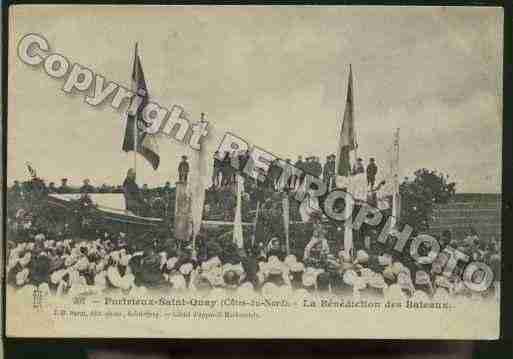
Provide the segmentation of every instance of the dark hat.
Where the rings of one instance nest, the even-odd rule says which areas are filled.
[[[357,158],[358,163],[359,162],[363,161],[362,158]]]
[[[233,286],[238,285],[240,278],[239,274],[233,270],[229,270],[224,273],[223,278],[224,282],[229,286]]]

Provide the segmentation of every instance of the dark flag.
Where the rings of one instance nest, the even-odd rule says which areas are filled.
[[[134,151],[135,143],[137,144],[137,152],[143,156],[152,166],[155,171],[158,168],[160,160],[156,139],[150,134],[145,131],[147,124],[144,120],[142,115],[142,111],[147,104],[149,96],[141,63],[136,44],[135,53],[132,76],[133,89],[139,96],[143,95],[143,99],[135,114],[128,110],[127,115],[124,140],[122,148],[124,152]],[[132,103],[137,98],[134,96],[128,109],[132,108]]]
[[[351,174],[350,151],[355,150],[357,147],[354,123],[353,91],[353,83],[352,70],[350,66],[346,104],[345,109],[341,130],[339,136],[337,163],[337,175],[346,177]]]

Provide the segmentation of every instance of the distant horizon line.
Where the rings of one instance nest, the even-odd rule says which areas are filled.
[[[466,191],[462,192],[457,192],[453,195],[455,196],[468,195],[501,195],[504,193],[500,192],[477,192]],[[165,182],[171,182],[169,183],[173,186],[170,188],[176,188],[176,182],[180,182],[178,181],[174,182],[170,181],[167,181],[162,183],[162,187],[163,186],[167,183]],[[67,186],[72,189],[80,189],[81,186],[71,185]],[[115,187],[122,186],[121,184],[117,185],[110,184],[106,184],[107,186],[111,186]],[[99,188],[104,185],[97,185],[89,184],[94,187]],[[151,186],[153,185],[148,184],[148,187],[152,188],[156,188],[156,186]],[[9,185],[7,185],[7,189],[8,188],[12,187],[12,183]],[[27,181],[18,181],[22,183]],[[109,194],[109,192],[105,193],[103,194]],[[49,183],[53,182],[56,183],[53,181],[49,182]],[[142,184],[146,184],[148,183],[144,183]],[[78,194],[80,193],[75,193]]]

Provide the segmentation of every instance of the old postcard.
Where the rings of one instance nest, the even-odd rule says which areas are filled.
[[[6,332],[8,337],[253,338],[406,338],[495,339],[500,335],[501,181],[503,9],[499,8],[456,7],[228,6],[91,6],[16,5],[9,8],[7,141]]]

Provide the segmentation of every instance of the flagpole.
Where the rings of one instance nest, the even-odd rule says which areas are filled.
[[[244,250],[244,244],[242,226],[242,218],[241,214],[242,206],[242,198],[243,182],[243,178],[238,174],[236,174],[236,183],[235,183],[237,190],[236,208],[235,211],[233,234],[233,241],[237,246],[238,250]]]
[[[354,117],[355,117],[354,110],[355,110],[354,95],[355,90],[354,87],[354,82],[352,70],[352,64],[350,64],[350,72],[351,89],[352,91],[351,96],[352,106],[353,128],[355,147],[354,152],[355,156],[354,161],[355,164],[358,157],[358,142],[356,138],[357,138]]]
[[[290,253],[290,236],[289,232],[290,232],[289,228],[290,224],[289,200],[288,195],[286,192],[282,200],[283,219],[284,221],[285,236],[286,252],[288,256]]]
[[[349,197],[346,194],[345,209],[345,217],[346,219],[344,225],[344,249],[347,255],[352,257],[354,244],[353,235],[352,220],[353,204],[348,202]],[[353,124],[353,129],[354,141],[355,145],[354,152],[355,157],[353,163],[356,163],[357,156],[357,152],[358,144],[356,140],[356,133],[354,117],[354,84],[352,69],[352,64],[350,64],[349,79],[349,84],[347,85],[351,87],[351,116]],[[348,177],[352,176],[352,168],[350,163],[349,173]]]
[[[342,144],[341,135],[347,136],[345,146],[353,144],[349,149],[348,158],[349,163],[343,166],[349,165],[348,174],[345,173],[347,169],[344,170],[345,175],[346,174],[343,187],[349,187],[351,180],[352,170],[350,158],[350,151],[355,150],[355,158],[357,158],[357,145],[355,131],[354,127],[346,131],[346,133],[342,134],[344,127],[344,121],[347,120],[353,122],[349,125],[354,126],[354,111],[353,88],[352,64],[349,64],[349,74],[346,98],[346,106],[343,117],[338,121],[339,127],[337,132],[338,136],[338,144],[335,167],[335,180],[336,184],[339,176],[342,151]],[[348,196],[347,194],[344,212],[345,213],[346,221],[344,225],[344,235],[343,239],[344,243],[344,250],[347,254],[352,255],[353,242],[352,221],[353,203],[347,203],[351,201],[349,194]]]
[[[136,108],[136,112],[134,115],[134,175],[136,179],[137,177],[137,158],[138,142],[138,138],[137,117],[137,110]],[[135,45],[135,49],[134,64],[138,55],[138,44],[136,41]],[[137,88],[133,88],[137,95]],[[136,83],[134,87],[138,87]]]
[[[399,211],[400,209],[398,201],[400,200],[399,193],[399,181],[398,177],[399,167],[399,134],[400,128],[397,128],[394,137],[394,173],[394,189],[392,201],[392,210],[391,227],[394,228],[397,224],[397,220],[400,215]]]
[[[134,125],[134,152],[133,150],[134,156],[134,172],[135,178],[137,175],[137,160],[138,138],[137,119],[137,115],[135,116]]]
[[[254,248],[256,237],[256,233],[258,220],[259,214],[260,205],[260,201],[257,201],[255,217],[253,228],[252,242],[251,244],[253,250]]]

